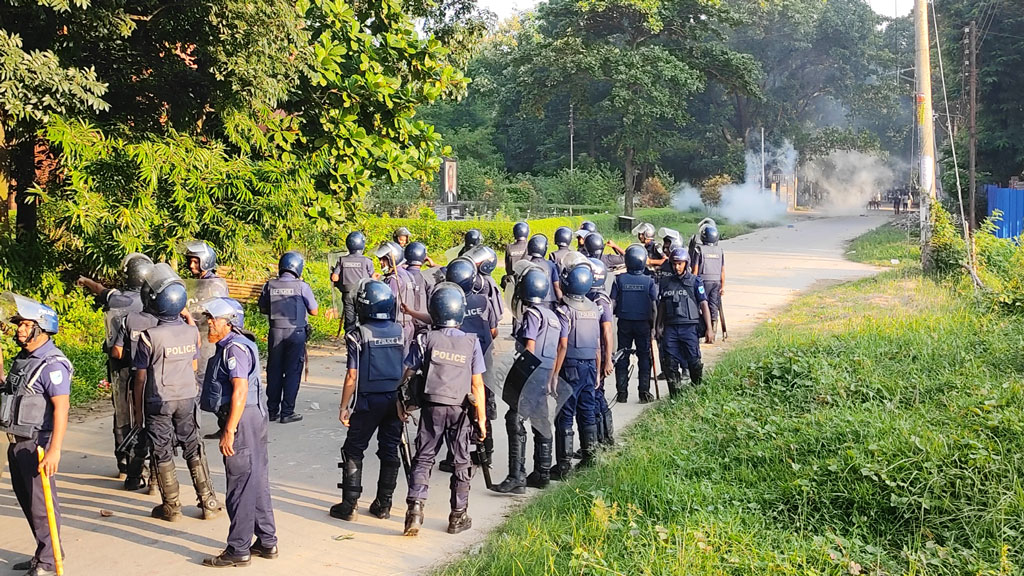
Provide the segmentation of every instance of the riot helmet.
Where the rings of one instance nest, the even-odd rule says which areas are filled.
[[[554,242],[557,247],[566,247],[570,244],[573,233],[571,229],[562,225],[556,229],[554,233]]]
[[[528,255],[542,258],[546,256],[548,249],[548,239],[542,234],[536,234],[530,238],[527,245],[527,253]]]
[[[287,272],[292,274],[296,278],[301,278],[305,263],[304,258],[299,252],[293,251],[287,251],[280,258],[278,268],[279,276]]]
[[[162,317],[174,317],[179,315],[186,305],[188,298],[185,286],[181,283],[172,283],[165,286],[159,291],[154,291],[152,295],[151,308],[155,316]]]
[[[365,248],[366,242],[365,235],[360,231],[353,231],[346,236],[345,245],[350,254],[362,254]]]
[[[382,242],[375,252],[375,256],[381,260],[382,267],[386,273],[396,268],[405,261],[403,248],[397,242]],[[385,261],[387,261],[387,266],[383,266]]]
[[[471,248],[480,245],[482,241],[482,234],[480,230],[474,228],[466,231],[464,235],[464,244],[466,248]]]
[[[151,273],[154,266],[153,262],[148,256],[137,253],[132,253],[125,257],[122,266],[122,271],[125,275],[126,281],[126,287],[130,290],[140,290],[147,276]]]
[[[531,304],[540,304],[544,302],[550,290],[551,281],[549,275],[537,268],[532,268],[524,273],[518,284],[521,300]]]
[[[462,256],[472,261],[478,268],[482,275],[488,276],[495,270],[498,260],[497,255],[493,249],[485,245],[478,245],[465,252]]]
[[[580,226],[579,230],[584,230],[591,233],[597,232],[597,227],[593,222],[589,221],[583,221]]]
[[[648,253],[644,246],[637,244],[631,244],[625,251],[624,257],[627,270],[630,273],[642,273],[646,265]]]
[[[566,296],[581,298],[589,292],[594,282],[593,273],[589,261],[563,270],[561,281],[562,289]]]
[[[396,304],[395,296],[387,284],[378,280],[365,279],[360,283],[356,298],[357,315],[362,323],[371,320],[394,320]]]
[[[689,251],[682,247],[673,249],[671,253],[670,260],[673,263],[678,263],[682,262],[689,263],[690,259]]]
[[[199,303],[199,308],[203,313],[211,318],[222,318],[227,320],[230,325],[240,330],[244,329],[244,309],[238,301],[229,297],[214,297]]]
[[[429,302],[429,310],[434,328],[458,328],[464,320],[466,308],[466,300],[462,289],[456,284],[449,282],[443,282],[435,287]]]
[[[186,259],[197,259],[200,272],[210,272],[215,271],[217,266],[216,253],[214,249],[206,242],[199,240],[193,240],[185,244],[185,253]]]
[[[600,260],[596,258],[590,258],[589,262],[592,273],[592,284],[591,291],[600,290],[606,283],[608,271],[606,265]]]
[[[411,266],[422,266],[427,256],[427,250],[426,245],[418,241],[407,244],[404,251],[404,257],[407,264]]]
[[[180,285],[182,294],[186,294],[185,286],[183,281],[169,264],[161,262],[154,265],[153,269],[145,281],[141,293],[144,310],[154,315],[175,316],[182,310],[169,314],[161,313],[157,303],[160,294],[170,286],[175,284]],[[182,300],[182,309],[187,299],[186,295],[186,299]]]
[[[707,245],[716,245],[719,241],[719,233],[718,228],[712,225],[701,228],[700,237],[702,244]]]
[[[632,229],[632,234],[637,237],[640,242],[645,243],[655,235],[655,229],[653,225],[649,223],[640,223]]]
[[[561,259],[560,266],[563,272],[576,266],[581,264],[585,264],[589,262],[589,258],[581,252],[575,251],[567,254]]]
[[[469,259],[464,256],[454,260],[447,265],[446,270],[445,281],[458,285],[465,293],[469,293],[473,286],[477,273],[476,265]]]
[[[523,240],[527,238],[530,234],[530,230],[529,226],[527,222],[516,222],[513,227],[513,236],[516,241]]]
[[[595,257],[599,256],[603,253],[605,242],[602,236],[598,232],[593,232],[584,237],[584,249],[590,256]]]
[[[16,326],[21,322],[26,320],[33,321],[40,330],[50,335],[56,335],[59,331],[59,319],[55,310],[39,301],[11,292],[4,292],[0,297],[0,321]]]
[[[404,247],[405,244],[407,244],[411,235],[409,231],[406,227],[400,227],[395,230],[392,237],[394,242]],[[401,240],[404,236],[405,240]]]

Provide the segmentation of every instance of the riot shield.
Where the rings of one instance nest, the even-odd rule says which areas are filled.
[[[523,307],[519,298],[518,289],[519,279],[531,269],[535,269],[540,270],[546,273],[549,272],[530,260],[520,260],[513,265],[513,270],[509,273],[504,292],[504,297],[508,310],[512,312],[515,327],[521,321],[523,312]]]
[[[343,302],[343,296],[341,292],[338,288],[338,284],[331,281],[331,307],[334,312],[326,312],[328,318],[342,318],[344,305]],[[328,274],[329,278],[333,272],[334,268],[341,256],[344,256],[348,252],[342,252],[330,252],[327,254]]]
[[[441,267],[432,267],[430,268],[421,268],[419,272],[424,279],[427,293],[428,295],[432,294],[435,286],[445,281],[445,269]]]
[[[184,281],[188,295],[187,308],[195,321],[200,334],[200,346],[198,364],[196,373],[197,385],[200,391],[204,380],[208,361],[215,353],[216,345],[208,341],[209,328],[206,322],[202,320],[203,307],[202,303],[207,300],[218,297],[229,297],[229,290],[225,279],[218,277],[202,279],[189,279]]]
[[[451,261],[457,258],[464,245],[462,244],[458,244],[444,251],[445,261],[446,263]]]

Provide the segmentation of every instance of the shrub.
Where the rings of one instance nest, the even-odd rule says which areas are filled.
[[[733,183],[732,177],[726,174],[720,174],[711,177],[706,180],[701,187],[700,196],[704,205],[710,207],[716,207],[720,204],[722,197],[722,187]]]
[[[950,214],[939,203],[933,203],[931,212],[932,224],[932,236],[930,244],[932,252],[932,260],[934,271],[937,275],[947,277],[962,272],[962,265],[966,262],[967,250],[963,237],[956,227]]]
[[[660,208],[668,206],[671,196],[659,177],[655,176],[644,181],[641,189],[640,202],[642,207]]]

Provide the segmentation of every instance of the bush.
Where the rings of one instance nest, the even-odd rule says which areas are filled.
[[[931,207],[932,228],[931,249],[932,262],[935,273],[941,277],[947,277],[964,272],[962,267],[967,261],[967,249],[963,237],[954,223],[951,215],[938,203],[933,203]]]
[[[667,206],[672,198],[660,178],[656,176],[646,179],[641,187],[640,202],[641,206],[652,208],[662,208]]]
[[[717,207],[720,203],[722,199],[722,188],[733,183],[732,177],[726,174],[720,174],[709,178],[702,184],[700,194],[701,199],[704,205],[708,207]]]

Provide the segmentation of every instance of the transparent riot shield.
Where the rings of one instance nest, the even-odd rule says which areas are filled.
[[[196,375],[198,388],[201,389],[206,372],[207,363],[214,354],[217,346],[208,340],[209,329],[207,323],[202,319],[203,308],[202,303],[207,300],[218,297],[229,297],[229,290],[225,279],[219,277],[202,279],[188,279],[184,281],[188,295],[187,308],[195,321],[200,334],[200,348]]]
[[[435,286],[445,281],[445,270],[441,267],[433,267],[429,268],[421,268],[419,272],[423,277],[428,295],[432,294]]]
[[[463,244],[459,244],[444,251],[445,263],[450,262],[458,257],[459,257],[459,253],[462,249],[464,245]]]
[[[517,352],[505,354],[495,361],[495,377],[501,388],[499,397],[508,408],[516,411],[524,425],[533,429],[534,433],[549,439],[553,437],[557,415],[561,409],[572,397],[572,387],[561,378],[553,377],[550,363],[546,366],[533,354],[516,344]]]

